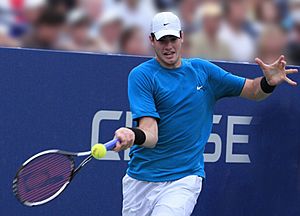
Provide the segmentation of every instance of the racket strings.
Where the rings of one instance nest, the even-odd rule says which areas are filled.
[[[54,195],[63,187],[68,183],[71,177],[74,167],[74,161],[69,157],[65,155],[50,153],[36,158],[23,167],[17,174],[15,183],[14,190],[18,198],[23,202],[32,203],[41,201],[49,198]]]

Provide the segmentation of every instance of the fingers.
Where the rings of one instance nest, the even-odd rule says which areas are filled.
[[[263,70],[269,68],[271,66],[276,66],[280,68],[280,69],[284,69],[287,63],[285,59],[284,55],[281,55],[274,63],[270,65],[266,64],[259,58],[255,58],[255,61]]]
[[[293,86],[296,86],[297,84],[298,83],[294,81],[287,77],[285,77],[285,81],[289,84]],[[299,72],[298,71],[298,69],[289,69],[285,70],[286,75],[287,74],[291,74]]]
[[[281,60],[278,64],[279,69],[284,70],[287,63],[285,60]]]
[[[298,69],[288,69],[284,71],[287,73],[285,74],[291,74],[299,72],[298,71]]]
[[[281,55],[275,62],[269,65],[265,64],[261,59],[257,58],[255,59],[256,63],[260,66],[263,71],[265,76],[271,80],[277,80],[277,84],[282,83],[280,82],[284,81],[293,86],[296,86],[297,84],[296,82],[288,78],[286,75],[289,74],[297,73],[299,71],[296,69],[288,69],[286,70],[285,68],[287,64],[284,55]]]
[[[255,58],[255,62],[260,66],[262,70],[264,70],[268,68],[268,65],[263,62],[260,58]]]
[[[115,137],[119,139],[121,141],[117,142],[116,146],[113,150],[117,152],[122,151],[120,150],[125,150],[131,147],[133,144],[135,137],[133,131],[127,128],[119,128],[115,133]]]
[[[273,63],[276,64],[282,64],[282,61],[285,61],[285,59],[284,55],[282,55]]]
[[[122,145],[120,142],[117,142],[116,147],[112,150],[116,152],[122,151],[124,147]]]
[[[287,77],[285,77],[285,81],[289,84],[293,86],[296,86],[298,84],[296,82],[292,80]]]

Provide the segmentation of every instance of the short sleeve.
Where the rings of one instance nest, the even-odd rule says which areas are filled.
[[[216,99],[219,99],[225,97],[240,96],[242,90],[246,80],[245,78],[234,75],[211,63],[208,63],[206,69],[209,76],[209,81],[214,94]]]
[[[152,117],[157,119],[161,119],[156,109],[153,91],[153,83],[150,75],[148,75],[138,68],[134,68],[130,73],[128,79],[128,95],[129,99],[130,107],[132,114],[133,120],[136,120],[142,117]]]

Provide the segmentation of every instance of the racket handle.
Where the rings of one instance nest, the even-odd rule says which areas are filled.
[[[114,139],[110,141],[104,144],[104,145],[108,151],[113,149],[116,145],[116,143],[120,140],[118,139]]]

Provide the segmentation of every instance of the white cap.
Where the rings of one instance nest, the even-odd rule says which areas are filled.
[[[163,12],[156,14],[153,18],[151,24],[151,32],[154,33],[156,39],[158,40],[162,37],[167,35],[171,35],[175,36],[179,38],[180,37],[181,25],[179,18],[174,14],[170,12]]]

